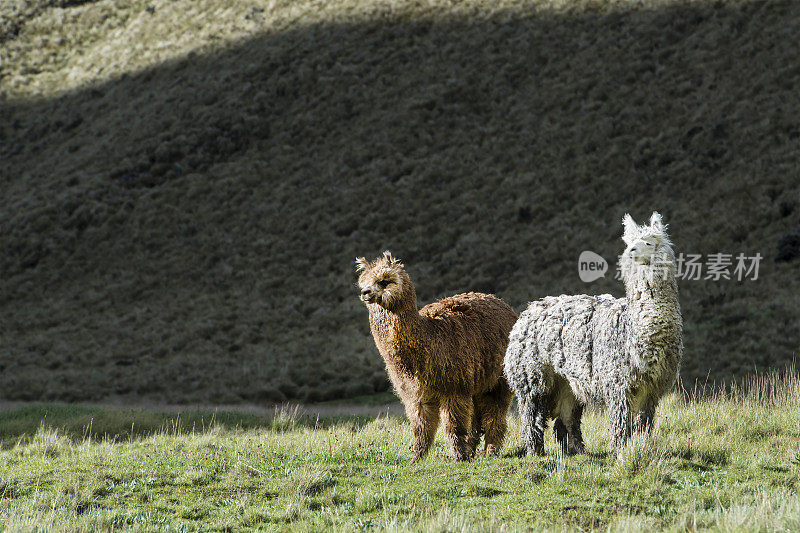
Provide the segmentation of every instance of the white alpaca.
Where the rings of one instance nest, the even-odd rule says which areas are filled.
[[[582,295],[550,297],[534,302],[521,314],[512,331],[504,362],[504,368],[509,384],[517,396],[523,428],[522,439],[529,453],[544,454],[543,435],[549,418],[555,418],[555,436],[565,453],[583,452],[580,424],[583,407],[588,403],[601,403],[609,406],[612,448],[618,455],[632,430],[650,432],[658,400],[672,387],[678,373],[683,351],[681,314],[676,283],[674,254],[660,215],[654,211],[649,225],[637,226],[629,214],[623,218],[625,251],[619,258],[626,294],[625,298],[615,299],[609,295],[594,296]]]

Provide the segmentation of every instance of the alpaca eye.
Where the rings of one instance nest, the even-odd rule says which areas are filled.
[[[378,282],[378,285],[382,288],[386,288],[391,282],[388,280],[382,280]]]

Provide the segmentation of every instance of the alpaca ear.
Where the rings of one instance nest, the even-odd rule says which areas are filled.
[[[622,238],[624,242],[628,245],[632,244],[635,239],[638,232],[638,226],[630,215],[631,214],[625,214],[622,221],[624,230]]]
[[[662,233],[664,232],[664,226],[661,215],[657,212],[654,211],[651,217],[650,222],[651,229],[655,232]]]
[[[360,272],[366,270],[369,266],[369,262],[364,258],[366,257],[359,257],[355,259],[356,271],[356,272]]]
[[[404,267],[403,263],[398,259],[393,256],[390,251],[386,250],[383,254],[384,259],[389,265],[394,266],[401,268],[405,268]]]

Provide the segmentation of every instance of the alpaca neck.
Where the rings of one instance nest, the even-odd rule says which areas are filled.
[[[642,315],[639,310],[661,310],[667,312],[678,305],[674,255],[671,249],[666,249],[653,258],[653,265],[636,263],[631,257],[621,257],[621,268],[629,307],[635,315]],[[645,319],[652,313],[645,313],[639,319]]]
[[[634,364],[642,371],[646,372],[654,367],[666,355],[655,346],[662,348],[669,343],[669,339],[679,340],[681,335],[681,321],[677,285],[674,274],[674,269],[670,269],[665,276],[661,274],[649,277],[645,271],[637,272],[626,280],[627,311],[630,319],[629,325],[631,334],[628,340],[634,348],[632,352]],[[651,346],[654,348],[640,351],[642,346]],[[678,352],[670,351],[671,356]]]
[[[397,305],[388,309],[378,304],[369,304],[369,311],[370,323],[373,336],[383,357],[388,365],[397,367],[401,371],[412,373],[418,365],[418,355],[417,348],[423,341],[423,330],[414,289],[409,282],[409,287],[405,290],[403,297]]]
[[[678,306],[677,286],[674,275],[670,275],[665,279],[659,276],[649,279],[642,277],[638,278],[635,283],[626,284],[626,297],[628,301],[629,308],[639,320],[649,321],[652,315],[660,315],[666,312],[670,312]],[[643,313],[639,311],[654,311],[650,313]]]

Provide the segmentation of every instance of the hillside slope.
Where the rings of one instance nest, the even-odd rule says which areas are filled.
[[[0,396],[9,399],[91,399],[138,396],[173,402],[222,402],[333,398],[385,390],[388,384],[354,285],[353,258],[389,249],[404,260],[422,303],[468,289],[496,292],[518,310],[535,297],[566,292],[624,293],[612,275],[587,286],[577,275],[578,253],[590,249],[611,260],[622,251],[620,219],[628,211],[639,221],[660,210],[680,253],[763,255],[757,280],[683,280],[679,283],[685,320],[684,381],[726,379],[790,361],[798,354],[800,319],[797,243],[800,226],[800,66],[796,58],[800,3],[787,1],[519,2],[397,3],[288,1],[107,1],[14,3],[3,16],[15,25],[0,42],[0,157]]]

